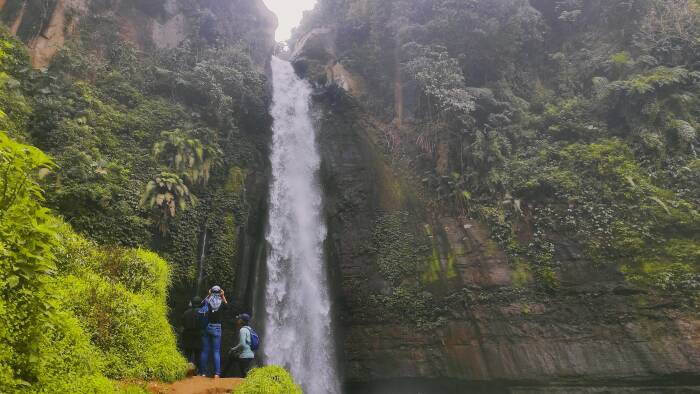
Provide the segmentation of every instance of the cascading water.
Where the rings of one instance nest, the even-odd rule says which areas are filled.
[[[198,268],[198,272],[196,286],[196,295],[202,294],[202,289],[204,281],[205,256],[206,252],[207,240],[207,231],[205,227],[203,234],[201,242],[201,248],[199,261]]]
[[[267,238],[270,248],[267,263],[267,280],[265,294],[265,337],[263,351],[268,363],[286,366],[307,394],[335,394],[341,392],[337,373],[335,347],[332,331],[329,287],[323,252],[326,229],[322,214],[322,197],[318,182],[320,160],[309,110],[311,89],[307,82],[297,77],[290,63],[273,56],[272,67],[274,92],[272,110],[274,122],[271,160],[273,176],[270,197],[269,227]]]

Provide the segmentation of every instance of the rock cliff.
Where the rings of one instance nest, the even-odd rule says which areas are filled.
[[[405,81],[405,65],[394,64],[392,36],[373,37],[387,25],[374,26],[372,10],[362,17],[362,5],[384,10],[393,6],[374,2],[348,2],[348,11],[326,8],[332,2],[326,0],[298,33],[291,57],[297,71],[317,87],[316,105],[329,223],[328,256],[337,290],[337,306],[346,379],[351,390],[364,391],[398,392],[486,390],[512,390],[526,392],[588,392],[637,390],[640,386],[698,384],[700,377],[700,320],[694,310],[683,307],[680,300],[631,283],[621,265],[596,263],[581,244],[563,233],[554,235],[557,286],[555,290],[535,290],[530,275],[500,238],[498,226],[478,215],[447,210],[433,199],[426,188],[428,167],[406,140],[425,131],[419,118],[421,94],[415,82]],[[476,98],[476,112],[498,113],[500,104],[486,89],[474,88],[469,92]],[[532,242],[536,227],[527,212],[511,227],[517,242]],[[521,202],[506,194],[501,203],[519,211]],[[384,33],[401,35],[412,28],[407,25],[397,33],[389,27]],[[435,28],[424,14],[416,13],[428,27]],[[386,57],[369,58],[372,47]],[[435,146],[433,152],[440,168],[440,146]],[[680,389],[655,387],[656,392],[675,392]],[[523,13],[539,12],[527,7]],[[399,385],[407,379],[415,384]],[[479,61],[479,53],[469,54]]]
[[[380,127],[366,120],[370,117],[355,107],[347,108],[349,99],[326,92],[318,99],[320,143],[324,161],[324,182],[329,222],[329,258],[338,289],[337,300],[347,381],[354,383],[408,378],[443,379],[511,384],[558,384],[583,386],[663,381],[672,383],[686,379],[695,380],[700,371],[700,320],[662,300],[645,303],[645,294],[627,285],[619,273],[595,265],[575,254],[561,256],[564,282],[557,297],[532,297],[520,286],[514,283],[515,269],[505,253],[492,239],[488,227],[476,220],[432,215],[401,175],[382,155],[376,141],[383,133]],[[397,213],[406,215],[409,223],[401,237],[413,232],[416,240],[409,248],[430,244],[429,258],[433,277],[420,279],[435,295],[450,295],[434,306],[446,319],[437,327],[416,327],[416,322],[423,318],[423,303],[407,298],[397,312],[395,305],[372,302],[372,296],[391,294],[392,286],[381,275],[382,248],[396,248],[394,244],[378,244],[376,234],[381,218]],[[411,264],[411,254],[401,256],[403,264]]]
[[[208,286],[223,285],[235,304],[230,319],[238,312],[251,312],[257,264],[264,249],[264,231],[269,174],[267,154],[270,136],[270,90],[266,75],[275,45],[276,18],[260,0],[114,0],[0,0],[0,20],[27,45],[32,64],[39,72],[21,66],[16,87],[26,90],[34,111],[23,133],[55,159],[59,167],[58,181],[47,182],[47,205],[71,222],[75,229],[101,244],[139,246],[155,250],[173,265],[173,282],[169,300],[173,325],[179,328],[181,312],[194,294],[204,295]],[[197,202],[169,217],[166,235],[154,225],[153,211],[139,201],[150,179],[169,170],[154,157],[154,145],[169,132],[182,133],[210,148],[219,159],[206,165],[206,182],[188,182],[189,192],[197,196]],[[72,126],[74,121],[80,122],[80,132]],[[234,336],[225,337],[226,346]]]
[[[276,16],[266,8],[262,0],[236,0],[232,1],[212,0],[195,1],[163,0],[144,2],[136,2],[124,0],[109,2],[86,0],[49,0],[45,1],[8,0],[0,2],[0,17],[10,27],[11,31],[27,43],[33,65],[37,68],[45,68],[79,25],[82,16],[104,13],[116,15],[122,36],[142,49],[161,48],[174,48],[193,35],[200,35],[212,44],[218,40],[230,43],[245,41],[258,64],[264,68],[275,46],[274,35],[277,25]]]

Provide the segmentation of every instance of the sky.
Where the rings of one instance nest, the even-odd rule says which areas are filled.
[[[302,17],[303,11],[312,9],[317,0],[264,0],[264,2],[270,10],[276,14],[279,20],[279,26],[276,35],[276,41],[285,41],[290,38],[291,30],[299,24]]]

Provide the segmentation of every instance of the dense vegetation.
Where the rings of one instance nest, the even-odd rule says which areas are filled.
[[[196,283],[202,235],[208,233],[204,279],[231,288],[235,278],[234,265],[240,232],[247,226],[249,207],[244,193],[248,175],[256,170],[263,171],[269,126],[267,111],[268,96],[265,77],[251,59],[250,46],[244,41],[219,42],[207,12],[184,1],[190,34],[181,45],[172,49],[159,49],[146,37],[138,37],[136,44],[121,35],[121,15],[141,14],[159,16],[164,2],[156,2],[147,10],[131,10],[137,3],[92,1],[88,14],[81,16],[79,28],[43,73],[31,70],[23,53],[9,74],[12,94],[3,108],[16,114],[18,124],[6,129],[50,154],[58,165],[46,182],[46,205],[60,213],[78,231],[98,243],[155,249],[173,264],[173,281],[178,288],[192,289]],[[9,21],[11,6],[1,12]]]
[[[234,391],[235,394],[256,394],[260,393],[273,394],[301,394],[302,390],[293,380],[290,374],[284,368],[277,366],[268,366],[251,370],[243,385]]]
[[[23,392],[113,393],[121,390],[137,392],[138,387],[119,386],[108,379],[155,379],[171,381],[184,376],[186,367],[184,359],[177,351],[174,334],[167,321],[166,293],[169,286],[169,268],[166,262],[153,253],[142,250],[100,247],[80,236],[43,206],[43,194],[38,181],[55,167],[51,159],[38,149],[19,143],[0,131],[0,173],[2,177],[0,200],[0,333],[0,387],[7,393]]]
[[[216,43],[215,32],[205,29],[207,14],[194,9],[187,14],[194,29],[178,48],[158,50],[151,42],[132,42],[121,36],[119,11],[161,15],[163,2],[154,2],[148,10],[112,9],[135,6],[131,3],[92,1],[90,9],[46,71],[32,70],[24,44],[3,31],[0,36],[0,220],[0,387],[9,392],[92,392],[140,391],[113,380],[173,380],[184,376],[186,366],[176,347],[175,336],[167,318],[169,305],[189,298],[196,285],[202,233],[208,234],[204,280],[233,288],[239,236],[248,219],[245,185],[251,169],[262,169],[269,125],[267,112],[268,96],[264,76],[257,70],[245,42]],[[43,10],[23,19],[18,37],[28,41],[41,31],[56,2],[28,2]],[[14,20],[12,13],[22,1],[9,1],[0,14],[5,22]],[[154,249],[170,262],[164,260],[144,248]],[[171,285],[186,291],[168,292]]]
[[[536,296],[554,296],[561,285],[561,265],[573,251],[602,269],[614,268],[632,286],[636,286],[679,305],[696,304],[700,288],[700,161],[697,156],[700,90],[700,2],[689,0],[614,0],[610,1],[500,0],[321,0],[296,33],[296,41],[315,27],[333,26],[335,31],[336,59],[364,82],[363,107],[384,126],[385,153],[411,174],[422,174],[412,183],[424,184],[421,193],[432,214],[472,217],[489,225],[493,239],[510,255],[517,285]],[[444,302],[425,291],[431,264],[430,252],[416,257],[425,274],[417,274],[414,262],[387,264],[403,246],[395,238],[388,241],[400,249],[382,253],[383,243],[376,243],[378,269],[393,289],[393,295],[375,295],[399,317],[408,309],[432,311],[418,317],[436,320]],[[379,220],[374,234],[386,233],[387,220]]]

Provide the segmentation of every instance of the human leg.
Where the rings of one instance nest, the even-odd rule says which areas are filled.
[[[200,355],[200,361],[198,373],[203,376],[207,374],[209,354],[210,350],[210,341],[209,336],[207,332],[202,334],[202,347]]]
[[[210,335],[211,341],[211,350],[213,358],[214,366],[214,376],[221,376],[221,359],[220,355],[221,341],[221,325],[211,325],[208,331]]]
[[[234,356],[229,353],[227,356],[226,361],[223,368],[222,369],[222,376],[225,377],[236,377],[233,375],[231,375],[231,369],[236,361]]]
[[[254,359],[250,358],[252,359],[239,359],[239,363],[241,371],[241,376],[242,378],[246,378],[249,372],[252,368]]]

